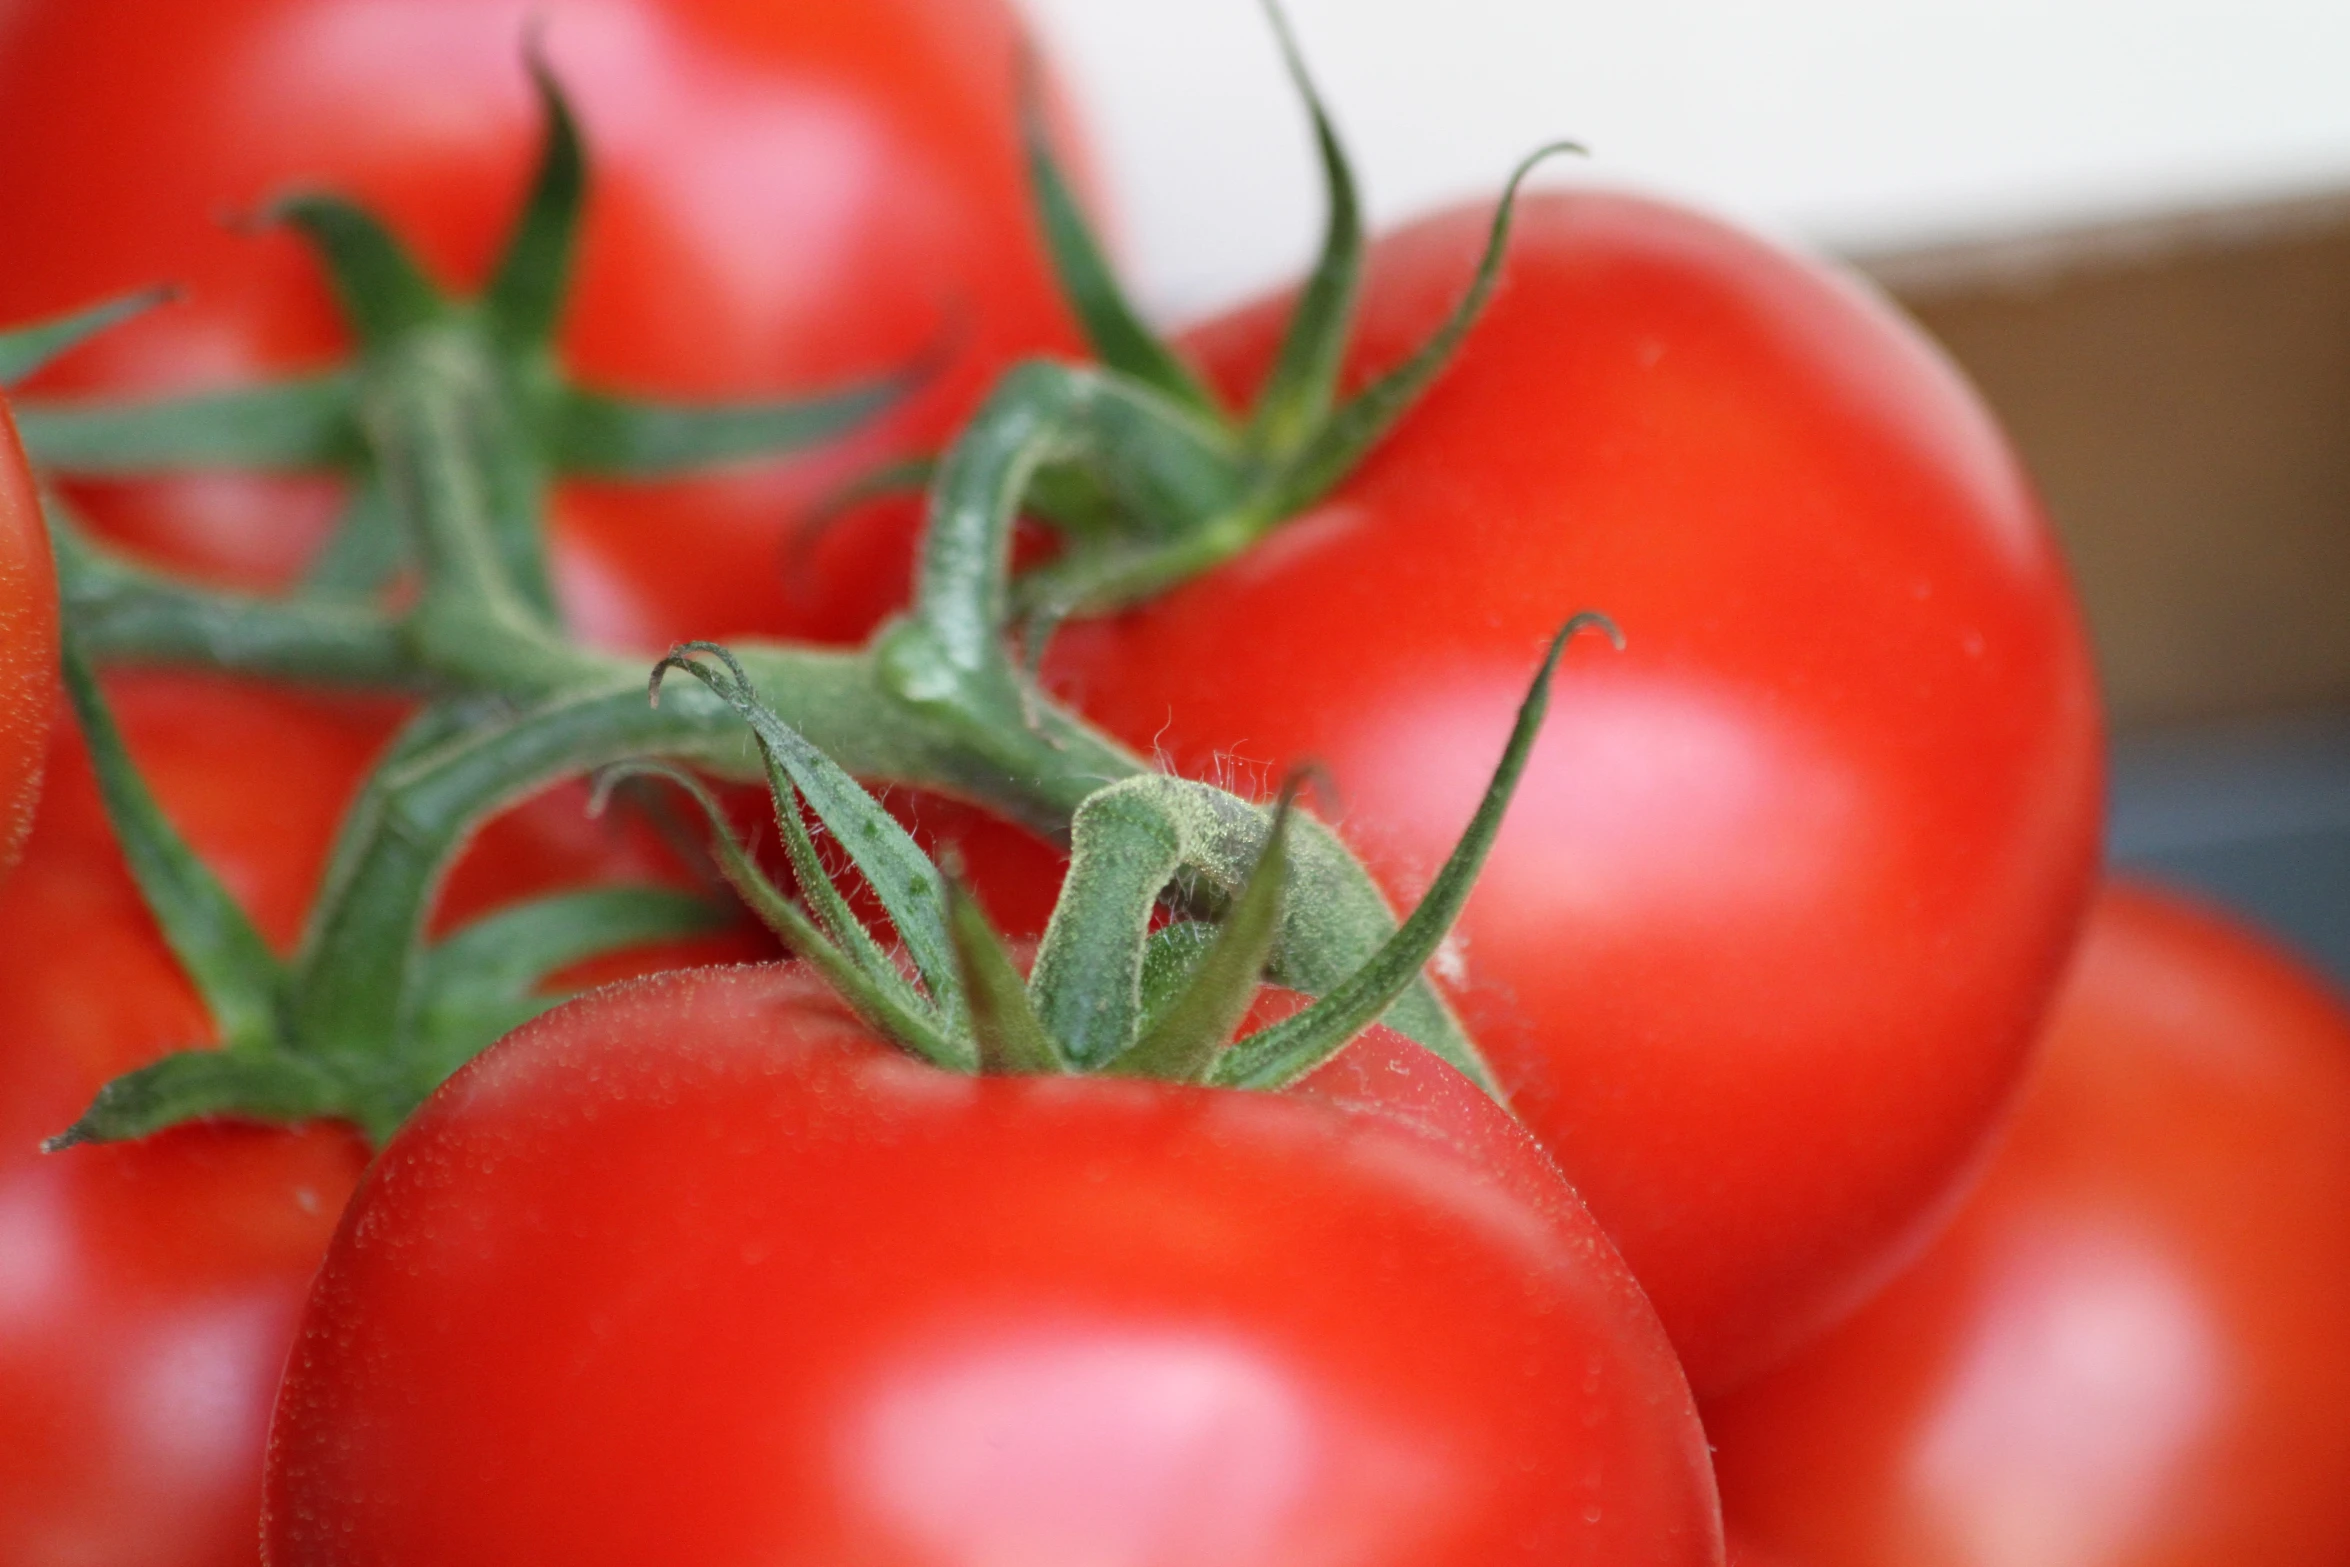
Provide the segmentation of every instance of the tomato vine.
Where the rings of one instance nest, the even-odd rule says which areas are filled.
[[[381,1139],[454,1067],[538,1005],[537,982],[587,951],[670,932],[691,917],[674,894],[626,891],[549,899],[428,945],[423,914],[464,837],[494,810],[560,777],[654,757],[737,779],[759,776],[786,734],[838,774],[958,794],[1078,845],[1072,918],[1046,936],[1040,1018],[1000,1007],[973,1039],[962,991],[1008,1005],[1009,991],[920,958],[931,1022],[896,998],[899,1027],[947,1052],[1110,1066],[1123,1051],[1205,1072],[1198,1038],[1077,1028],[1051,976],[1113,970],[1138,985],[1149,909],[1174,883],[1203,912],[1241,900],[1284,815],[1202,785],[1167,779],[1043,694],[1032,658],[1059,619],[1146,593],[1227,557],[1339,479],[1431,381],[1486,299],[1505,243],[1520,168],[1499,208],[1476,281],[1418,357],[1347,400],[1334,394],[1362,252],[1352,174],[1292,46],[1330,187],[1330,228],[1275,377],[1246,422],[1227,418],[1135,321],[1080,219],[1032,108],[1030,159],[1053,253],[1104,365],[1032,361],[1014,368],[933,470],[915,603],[860,650],[736,641],[726,677],[646,702],[641,667],[567,636],[545,574],[544,501],[556,473],[671,473],[820,440],[887,406],[919,373],[813,400],[667,406],[571,385],[552,348],[591,167],[554,77],[533,61],[546,127],[537,172],[489,286],[477,300],[447,298],[367,211],[329,195],[300,195],[276,209],[325,263],[361,346],[350,367],[301,380],[205,397],[128,405],[32,405],[25,424],[35,457],[58,470],[120,474],[194,466],[338,466],[358,479],[357,497],[307,584],[277,598],[197,588],[115,556],[51,508],[68,629],[66,670],[114,816],[157,916],[221,1024],[226,1049],[180,1052],[111,1085],[62,1142],[137,1136],[197,1115],[343,1116]],[[411,690],[433,699],[379,767],[348,817],[299,951],[280,965],[142,795],[87,666],[104,661],[179,663],[305,683]],[[1216,1070],[1262,1087],[1288,1081],[1394,1002],[1389,1021],[1493,1090],[1492,1075],[1419,970],[1458,903],[1508,792],[1504,776],[1460,863],[1403,932],[1364,870],[1323,826],[1299,816],[1279,851],[1290,891],[1248,970],[1327,999]],[[1012,526],[1024,512],[1044,514],[1068,539],[1055,561],[1014,580]],[[1108,870],[1135,831],[1156,848],[1150,875]],[[1542,690],[1578,616],[1555,643],[1527,713],[1538,722]],[[865,962],[866,1000],[874,1007],[892,982]],[[810,787],[795,773],[774,779],[785,801]],[[835,790],[833,809],[877,816]],[[900,940],[920,939],[892,904]]]

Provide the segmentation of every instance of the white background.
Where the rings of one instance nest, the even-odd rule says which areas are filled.
[[[1586,142],[1596,155],[1582,176],[1668,189],[1813,244],[1864,252],[2350,184],[2350,0],[1649,0],[1290,0],[1292,19],[1354,151],[1374,218],[1382,222],[1493,187],[1520,152],[1562,135]],[[1320,215],[1304,129],[1255,0],[1023,0],[1070,80],[1100,149],[1139,293],[1161,315],[1190,316],[1289,273],[1307,257]]]

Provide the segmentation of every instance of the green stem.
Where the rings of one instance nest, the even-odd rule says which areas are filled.
[[[368,608],[314,598],[268,599],[196,589],[131,564],[89,542],[53,503],[47,508],[61,599],[87,655],[99,662],[192,665],[310,683],[382,689],[421,686],[428,679],[413,661],[399,623]]]

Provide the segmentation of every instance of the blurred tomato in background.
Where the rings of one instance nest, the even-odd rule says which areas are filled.
[[[1726,1513],[1751,1539],[1820,1567],[2293,1567],[2350,1556],[2350,1011],[2322,982],[2246,929],[2164,893],[2122,885],[2104,894],[2046,1041],[2046,1056],[2000,1152],[1947,1235],[1861,1315],[1790,1366],[1709,1409]]]
[[[759,630],[854,638],[902,595],[913,502],[864,511],[793,564],[788,543],[812,499],[888,457],[936,445],[1013,355],[1078,346],[1029,219],[1015,114],[1016,19],[1000,0],[20,0],[0,15],[0,203],[10,238],[0,277],[0,322],[21,320],[159,281],[183,286],[186,298],[91,345],[36,384],[42,392],[178,393],[328,366],[348,343],[317,266],[290,235],[256,225],[269,201],[300,188],[353,195],[388,220],[445,285],[477,287],[516,212],[540,129],[523,54],[533,32],[583,120],[593,179],[563,347],[567,364],[590,383],[673,398],[807,395],[936,360],[934,375],[876,428],[811,460],[679,484],[569,486],[559,505],[559,587],[589,633],[633,648]],[[288,581],[313,551],[337,502],[333,483],[213,475],[72,489],[98,529],[154,559],[248,586]]]

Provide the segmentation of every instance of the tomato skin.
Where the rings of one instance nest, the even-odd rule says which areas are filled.
[[[366,1156],[356,1138],[332,1128],[277,1132],[200,1125],[137,1144],[37,1153],[38,1140],[70,1125],[102,1082],[174,1047],[207,1042],[211,1022],[154,929],[113,844],[77,734],[60,730],[37,826],[18,871],[0,896],[0,1236],[0,1563],[100,1561],[131,1567],[211,1567],[251,1561],[268,1402],[309,1279]],[[338,799],[309,780],[355,773],[380,738],[369,718],[184,675],[110,681],[110,696],[166,807],[272,938],[290,940],[325,852]]]
[[[317,268],[290,236],[224,225],[298,185],[350,192],[386,216],[440,278],[471,286],[482,280],[519,200],[539,131],[521,48],[534,19],[588,134],[596,174],[563,345],[567,364],[594,383],[682,398],[810,393],[948,354],[937,378],[875,430],[818,460],[663,486],[567,485],[557,507],[559,587],[584,631],[631,648],[760,630],[851,639],[903,597],[914,504],[882,508],[828,537],[788,584],[784,543],[794,511],[869,464],[940,444],[1000,368],[1021,352],[1079,347],[1029,219],[1014,116],[1015,18],[1005,0],[34,0],[12,7],[0,45],[0,204],[13,218],[0,322],[165,279],[187,286],[187,301],[109,334],[40,384],[48,391],[148,392],[228,385],[332,362],[348,345]],[[332,484],[210,476],[184,482],[76,488],[95,523],[143,552],[232,582],[283,582],[307,558],[334,503]]]
[[[100,1562],[128,1567],[229,1567],[253,1563],[268,1409],[309,1283],[367,1153],[342,1127],[187,1126],[144,1141],[39,1154],[38,1141],[69,1126],[104,1082],[171,1049],[209,1043],[213,1027],[150,919],[116,849],[77,730],[66,723],[54,737],[47,785],[24,860],[0,892],[0,1302],[0,1564]],[[396,704],[317,699],[194,673],[109,675],[105,686],[134,757],[169,817],[280,951],[293,945],[348,795],[400,716]],[[667,865],[610,822],[586,823],[571,792],[537,801],[492,825],[461,866],[441,909],[443,923],[583,878],[661,875]],[[636,973],[660,963],[746,956],[760,947],[718,939],[629,955]]]
[[[1195,776],[1272,775],[1310,759],[1331,778],[1340,830],[1399,901],[1416,899],[1472,812],[1544,641],[1573,610],[1604,609],[1630,639],[1620,655],[1588,642],[1570,654],[1543,737],[1461,926],[1447,980],[1525,1115],[1651,1292],[1702,1393],[1750,1375],[1865,1296],[1943,1202],[2014,1083],[2076,927],[2096,852],[2101,766],[2094,688],[2073,601],[2035,498],[1994,425],[1950,367],[1885,305],[1839,276],[1691,213],[1628,195],[1541,193],[1523,201],[1501,288],[1450,370],[1345,484],[1239,559],[1133,612],[1068,628],[1047,665],[1054,685],[1114,732]],[[1392,365],[1426,337],[1466,284],[1488,214],[1462,209],[1407,228],[1374,245],[1355,369]],[[1227,389],[1261,376],[1288,302],[1274,300],[1205,326],[1189,348]]]
[[[2350,1559],[2350,1345],[2350,1010],[2316,978],[2249,931],[2161,892],[2120,885],[2103,895],[2008,1137],[1947,1235],[1861,1314],[1791,1364],[1710,1410],[1726,1503],[1742,1528],[1818,1567],[2269,1567]]]
[[[56,695],[58,647],[58,613],[54,576],[38,499],[6,403],[0,400],[0,877],[15,863],[32,822]]]
[[[366,1178],[320,1276],[272,1425],[264,1561],[761,1563],[1719,1562],[1703,1441],[1681,1416],[1685,1385],[1642,1297],[1531,1143],[1391,1035],[1325,1085],[1333,1103],[1100,1079],[941,1074],[875,1042],[803,971],[786,965],[662,976],[551,1013],[470,1066],[419,1111]],[[1377,1093],[1408,1057],[1427,1063],[1395,1117],[1340,1106]]]

